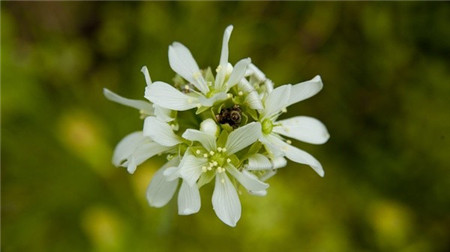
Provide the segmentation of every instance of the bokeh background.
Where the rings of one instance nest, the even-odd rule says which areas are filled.
[[[450,5],[446,3],[405,3],[208,2],[94,2],[88,3],[52,2],[1,2],[1,8],[1,197],[1,251],[334,251],[450,251],[450,63]],[[321,160],[327,175],[321,179],[309,167],[291,163],[270,180],[271,187],[266,198],[242,194],[243,214],[237,228],[230,228],[217,219],[211,207],[211,187],[202,188],[202,210],[193,216],[177,216],[176,201],[161,209],[150,208],[145,201],[145,190],[154,172],[165,161],[157,158],[144,163],[133,176],[122,169],[113,167],[110,161],[115,144],[128,133],[141,129],[142,122],[135,110],[107,101],[102,94],[102,88],[106,87],[126,97],[143,98],[145,83],[140,68],[147,65],[154,80],[170,81],[174,74],[170,69],[167,57],[168,44],[178,40],[189,47],[201,67],[218,65],[223,32],[228,23],[235,26],[230,43],[231,63],[248,56],[277,84],[296,83],[321,74],[325,87],[320,93],[289,110],[288,115],[308,115],[321,119],[327,126],[332,137],[327,144],[317,146],[293,142]]]

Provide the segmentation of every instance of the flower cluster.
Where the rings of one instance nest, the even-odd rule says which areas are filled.
[[[288,159],[297,163],[309,165],[321,176],[325,175],[321,165],[312,155],[291,145],[291,138],[313,144],[323,144],[330,138],[326,128],[319,120],[305,116],[298,116],[278,121],[279,116],[287,111],[287,107],[315,95],[322,89],[323,84],[319,75],[308,81],[293,85],[287,84],[274,88],[272,81],[247,58],[241,60],[233,65],[228,62],[228,44],[233,27],[228,25],[224,33],[219,64],[214,75],[211,68],[200,69],[189,50],[181,43],[175,42],[169,46],[169,65],[177,74],[173,81],[173,85],[159,81],[152,82],[146,66],[142,68],[146,83],[145,96],[146,100],[135,100],[124,98],[104,88],[104,95],[110,100],[138,109],[144,121],[142,130],[130,134],[120,141],[114,152],[113,165],[126,167],[129,173],[134,173],[137,166],[155,155],[164,155],[168,161],[155,174],[147,190],[147,200],[151,206],[162,207],[172,198],[178,188],[178,213],[183,216],[199,212],[201,204],[199,188],[208,183],[214,183],[212,203],[215,212],[219,219],[230,226],[235,226],[241,215],[241,206],[238,194],[239,187],[245,188],[250,194],[264,196],[269,185],[265,181],[276,173],[277,169],[285,166]]]

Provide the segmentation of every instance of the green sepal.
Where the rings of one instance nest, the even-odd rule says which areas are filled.
[[[259,141],[258,141],[251,145],[251,146],[248,152],[247,153],[248,156],[250,156],[254,154],[258,153],[262,146],[262,143]]]
[[[230,156],[227,157],[231,160],[231,164],[235,167],[240,167],[241,162],[239,158],[235,155],[234,154]]]
[[[229,132],[233,131],[233,127],[231,126],[227,123],[223,124],[221,124],[221,126],[224,132],[225,131]]]
[[[203,106],[202,106],[198,108],[196,112],[196,116],[197,115],[207,110],[208,110],[209,107]]]
[[[213,73],[210,67],[208,67],[204,73],[205,79],[207,82],[211,82],[213,84],[215,81]]]
[[[249,108],[245,111],[245,112],[252,117],[253,120],[257,121],[258,119],[258,114],[256,110]]]
[[[217,147],[225,147],[228,137],[228,133],[227,130],[222,130],[221,134],[220,134],[218,139],[217,140]],[[227,125],[231,128],[228,124],[225,125]],[[223,124],[222,127],[224,126]]]
[[[243,126],[246,125],[248,121],[248,117],[245,113],[241,113],[242,118],[240,124],[238,124]]]
[[[197,183],[198,188],[200,188],[204,185],[210,183],[215,176],[215,171],[209,171],[207,172],[202,174],[199,179]]]

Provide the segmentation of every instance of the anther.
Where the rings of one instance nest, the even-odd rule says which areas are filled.
[[[212,156],[215,154],[214,151],[210,151],[209,154]]]
[[[200,150],[196,150],[196,154],[198,155],[202,153],[201,152]]]
[[[288,144],[292,144],[292,141],[290,140],[286,140],[287,145]]]
[[[238,93],[239,96],[242,96],[243,94],[242,90],[241,92],[240,90]]]
[[[202,166],[202,171],[205,172],[207,171],[207,167],[206,166]]]
[[[217,166],[218,165],[217,161],[213,161],[213,166]]]
[[[206,153],[202,155],[204,156],[202,157],[207,158],[208,156],[208,154]]]
[[[220,147],[218,147],[217,150],[218,152],[222,152],[222,148]]]
[[[231,161],[230,157],[229,159],[228,157],[226,161],[228,162],[226,163],[228,163],[232,162]]]

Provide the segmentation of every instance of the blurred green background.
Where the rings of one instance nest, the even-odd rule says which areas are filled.
[[[446,3],[403,3],[209,2],[119,2],[63,3],[1,2],[1,120],[2,145],[1,156],[1,225],[1,251],[228,251],[450,251],[450,246],[450,70],[450,5]],[[145,84],[140,68],[147,64],[153,80],[171,81],[174,74],[169,67],[167,56],[168,44],[178,40],[190,49],[201,67],[218,65],[223,32],[228,23],[235,26],[230,42],[231,63],[248,56],[277,84],[296,83],[321,74],[325,87],[319,94],[289,110],[288,115],[308,115],[323,120],[332,136],[327,144],[316,146],[294,142],[320,160],[326,172],[325,178],[320,178],[309,167],[291,163],[270,180],[271,187],[266,198],[242,194],[243,215],[236,228],[227,227],[214,214],[211,204],[211,186],[202,190],[202,209],[197,215],[177,216],[176,200],[160,210],[146,204],[145,189],[153,174],[164,161],[157,158],[145,163],[131,176],[123,169],[114,168],[110,161],[115,144],[125,135],[143,127],[137,111],[106,101],[101,88],[106,87],[128,98],[143,98]]]

